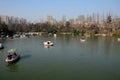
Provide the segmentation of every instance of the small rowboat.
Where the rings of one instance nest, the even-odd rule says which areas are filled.
[[[20,55],[15,55],[17,56],[12,55],[8,55],[8,56],[5,61],[8,63],[14,63],[16,62],[20,59]]]
[[[4,47],[1,42],[0,44],[0,49],[3,49]]]
[[[80,41],[83,42],[85,41],[85,38],[80,38]]]
[[[120,41],[120,38],[116,39],[119,41]]]
[[[44,41],[44,46],[53,46],[53,43],[50,41],[46,41],[45,43]]]
[[[1,45],[0,49],[4,49],[3,45],[2,47]]]
[[[10,49],[8,52],[9,54],[5,60],[5,62],[9,63],[13,63],[17,62],[20,58],[20,55],[19,55],[15,53],[15,49]]]

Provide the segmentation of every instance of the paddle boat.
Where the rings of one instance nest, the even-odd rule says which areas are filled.
[[[80,38],[80,41],[83,42],[85,41],[85,38]]]
[[[0,44],[0,49],[3,49],[4,47],[1,42]]]
[[[117,38],[118,41],[120,41],[120,38]]]
[[[20,58],[20,55],[16,54],[16,53],[13,49],[9,51],[9,54],[5,60],[5,62],[9,63],[13,63],[17,62]]]
[[[46,41],[45,43],[44,41],[44,46],[53,46],[53,43],[50,41]]]

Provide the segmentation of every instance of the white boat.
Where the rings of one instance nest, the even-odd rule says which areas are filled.
[[[80,41],[83,42],[85,41],[85,38],[80,38]]]
[[[0,44],[0,49],[3,49],[4,47],[1,42]]]
[[[55,39],[57,36],[57,34],[54,34]]]
[[[117,38],[118,41],[120,41],[120,38]]]
[[[104,37],[108,35],[104,34],[102,34],[103,37],[104,35]]]
[[[44,46],[53,46],[53,43],[50,41],[46,41],[45,43],[44,41]]]

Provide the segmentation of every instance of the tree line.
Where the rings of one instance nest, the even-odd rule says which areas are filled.
[[[43,32],[54,33],[52,34],[57,33],[72,33],[76,35],[83,34],[93,35],[94,34],[109,34],[120,35],[120,19],[119,17],[117,21],[117,19],[112,19],[112,17],[111,16],[107,16],[107,20],[100,22],[94,21],[96,22],[87,22],[85,21],[79,24],[73,24],[73,23],[69,21],[63,22],[65,23],[61,22],[57,22],[54,24],[48,23],[50,22],[38,23],[34,23],[36,24],[31,23],[15,24],[6,24],[2,22],[0,22],[0,35],[4,34],[5,35],[9,35],[13,34],[17,32]]]

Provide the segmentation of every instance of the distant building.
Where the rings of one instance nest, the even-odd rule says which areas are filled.
[[[75,20],[73,19],[69,19],[69,22],[72,24],[76,23],[75,22]]]
[[[66,23],[66,16],[64,15],[63,14],[62,19],[61,21],[64,26]]]
[[[3,23],[8,24],[9,22],[9,17],[7,16],[0,16],[1,21],[0,19],[0,21]]]
[[[52,15],[47,15],[47,22],[51,22],[53,18]]]
[[[27,20],[23,18],[19,18],[14,16],[0,16],[0,22],[7,24],[18,24],[27,23]]]
[[[85,20],[85,19],[84,15],[79,15],[78,18],[77,18],[75,23],[80,24],[84,22]]]
[[[54,19],[52,15],[47,15],[47,20],[46,21],[51,24],[55,24],[56,23],[56,19]]]
[[[1,16],[0,19],[0,24],[2,21],[1,20]]]
[[[85,19],[84,15],[80,15],[79,17],[78,15],[78,20],[82,22],[86,20]]]
[[[27,22],[27,20],[23,18],[20,19],[20,24],[26,24]]]

